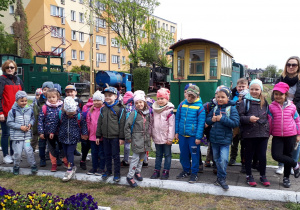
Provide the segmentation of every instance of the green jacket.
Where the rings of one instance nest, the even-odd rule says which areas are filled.
[[[112,110],[106,106],[102,107],[100,111],[100,115],[98,119],[97,129],[96,133],[96,137],[99,138],[103,137],[106,138],[117,138],[125,140],[124,139],[124,128],[126,117],[126,113],[124,107],[119,103],[118,103],[112,107],[115,112],[114,114]]]
[[[125,132],[125,137],[126,141],[131,139],[131,148],[134,153],[141,153],[146,151],[150,151],[151,146],[151,142],[150,133],[151,133],[150,118],[149,110],[143,111],[142,115],[141,111],[137,111],[137,113],[133,128],[131,133],[131,127],[133,123],[134,117],[136,111],[132,111],[126,121],[124,130]],[[145,122],[144,124],[144,120],[145,118]],[[143,114],[144,118],[142,116]]]
[[[37,127],[38,123],[38,118],[41,107],[46,103],[46,99],[42,100],[42,99],[38,101],[39,102],[34,101],[33,109],[34,117],[34,123],[32,127],[32,131],[33,135],[37,135],[38,133],[38,127],[37,129],[38,125]]]

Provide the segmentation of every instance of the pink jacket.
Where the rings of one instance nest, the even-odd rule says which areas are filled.
[[[96,133],[98,120],[100,113],[100,108],[93,107],[93,112],[90,112],[91,110],[87,113],[86,119],[88,130],[89,136],[89,140],[92,141],[96,141]]]
[[[282,107],[278,102],[274,101],[269,105],[269,109],[268,118],[270,126],[270,134],[274,136],[287,137],[289,136],[300,135],[300,120],[299,115],[295,106],[292,101],[288,100],[287,103],[286,101]]]
[[[174,106],[172,103],[168,102],[169,103],[165,106],[161,108],[160,107],[155,101],[152,107],[153,109],[153,117],[151,118],[152,122],[151,124],[152,126],[152,138],[155,144],[166,144],[168,140],[169,141],[173,141],[175,134],[175,116],[173,113]]]

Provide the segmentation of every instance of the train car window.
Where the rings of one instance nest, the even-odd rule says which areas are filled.
[[[222,52],[222,57],[221,62],[222,66],[221,67],[221,73],[227,75],[231,75],[232,71],[232,58],[226,54]]]
[[[190,50],[189,58],[190,64],[190,74],[204,74],[204,66],[205,50],[200,49],[198,50]]]
[[[184,56],[185,52],[184,50],[180,50],[179,52],[178,50],[177,57],[178,64],[177,69],[177,77],[184,77]]]
[[[29,69],[30,72],[34,72],[34,66],[30,66]]]
[[[217,75],[218,63],[218,50],[214,48],[210,48],[210,79],[217,79]]]
[[[23,74],[23,70],[22,67],[17,67],[17,75],[22,75]]]

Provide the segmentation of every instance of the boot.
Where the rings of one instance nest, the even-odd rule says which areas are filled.
[[[160,176],[160,170],[156,170],[155,168],[154,172],[150,178],[151,179],[158,179]]]

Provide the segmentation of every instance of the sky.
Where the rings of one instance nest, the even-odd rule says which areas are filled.
[[[236,62],[246,65],[251,69],[261,68],[264,69],[269,65],[275,65],[279,69],[283,69],[286,61],[290,56],[300,56],[300,0],[194,0],[158,0],[161,4],[154,10],[154,15],[163,18],[172,22],[177,23],[177,35],[178,39],[197,38],[201,38],[210,40],[219,44],[226,49],[233,55]]]

